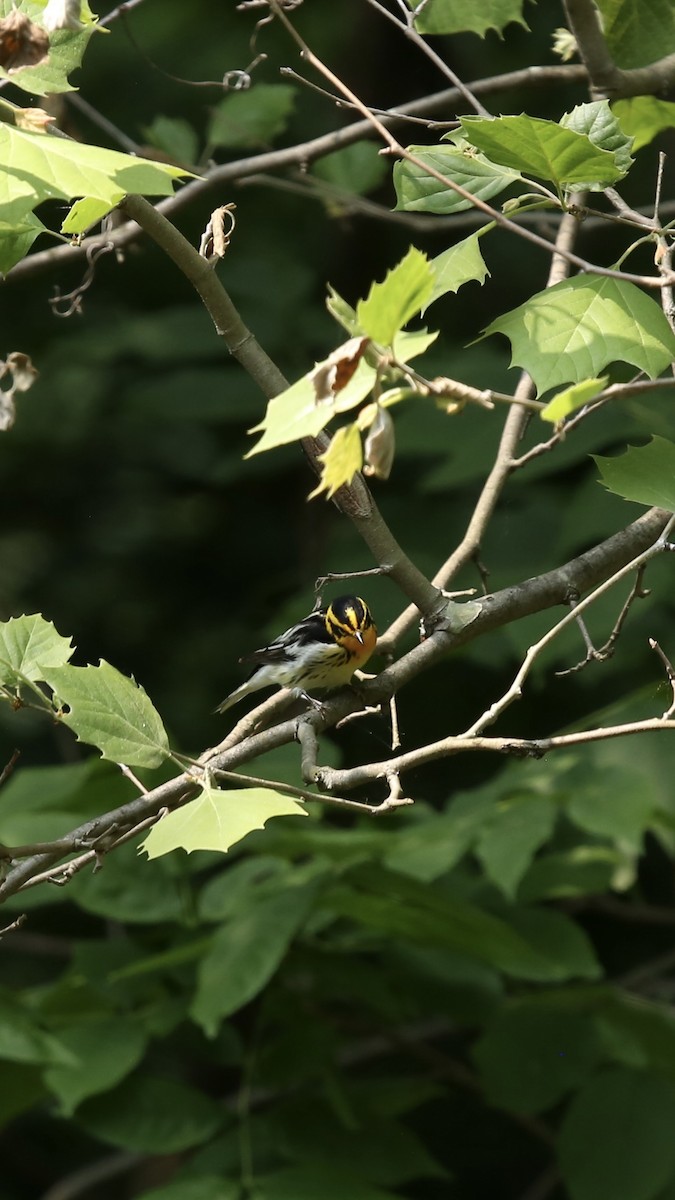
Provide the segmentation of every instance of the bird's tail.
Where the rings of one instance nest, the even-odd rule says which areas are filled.
[[[221,702],[214,711],[215,713],[222,714],[235,704],[251,691],[256,689],[251,688],[248,681],[238,687]]]

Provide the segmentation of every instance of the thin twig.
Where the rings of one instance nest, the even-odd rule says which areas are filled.
[[[122,1174],[129,1172],[138,1165],[142,1158],[139,1153],[122,1151],[108,1155],[72,1172],[55,1183],[42,1195],[41,1200],[75,1200],[83,1194],[91,1192],[96,1185],[104,1184]],[[141,0],[134,0],[137,4]]]
[[[675,671],[670,661],[656,640],[652,638],[648,638],[650,648],[656,652],[665,668],[673,697],[672,701],[668,708],[663,714],[663,719],[666,720],[670,719],[675,711]]]
[[[303,57],[341,92],[373,126],[393,156],[409,163],[486,214],[500,227],[511,231],[550,254],[553,250],[550,243],[532,231],[516,224],[500,210],[495,209],[471,192],[440,172],[401,145],[388,129],[352,91],[317,57],[297,31],[280,6],[278,0],[269,0],[270,8],[280,20],[298,46]],[[555,254],[587,273],[624,280],[652,289],[662,288],[666,281],[652,276],[635,275],[630,273],[597,266],[575,254],[560,244],[556,244]]]
[[[14,919],[11,923],[0,930],[0,940],[8,934],[16,931],[21,928],[27,919],[27,914],[21,914]]]
[[[189,182],[173,195],[159,202],[155,208],[167,217],[200,200],[212,189],[221,189],[253,174],[307,164],[342,147],[373,136],[371,121],[362,120],[292,147],[266,152],[210,168],[203,177]],[[580,82],[586,78],[585,68],[574,65],[534,66],[477,81],[470,85],[473,91],[486,95],[513,87],[546,86],[556,82]],[[79,245],[62,245],[30,254],[7,273],[6,282],[43,272],[64,262],[73,262],[91,245],[100,242],[100,237],[84,238]],[[420,98],[410,103],[395,106],[392,112],[404,114],[421,114],[441,110],[454,103],[460,95],[455,87]],[[116,229],[111,237],[116,248],[121,248],[138,239],[141,229],[136,222],[131,221]],[[395,125],[397,117],[392,115],[381,119]]]
[[[501,698],[490,706],[466,732],[464,736],[470,738],[481,732],[495,721],[501,713],[522,695],[522,687],[537,657],[569,624],[576,620],[581,613],[625,577],[642,566],[664,550],[668,533],[675,523],[675,516],[671,516],[662,533],[652,546],[607,579],[587,596],[570,612],[558,622],[541,638],[528,649],[522,664],[511,685]]]
[[[641,548],[647,548],[666,524],[666,513],[653,509],[616,535],[556,570],[486,598],[479,617],[451,635],[440,630],[405,655],[363,689],[364,693],[370,686],[387,698],[457,646],[466,644],[482,634],[537,611],[562,603],[571,583],[584,592],[634,557]],[[558,748],[608,738],[674,729],[675,723],[660,719],[534,741],[521,739],[480,737],[469,741],[462,737],[452,737],[381,763],[371,763],[355,772],[340,772],[334,790],[344,791],[387,776],[391,771],[401,771],[458,753],[487,751],[510,755],[541,755]],[[195,777],[188,771],[117,808],[91,819],[50,845],[47,853],[36,853],[11,867],[0,886],[0,901],[32,883],[60,859],[116,829],[127,828],[165,807],[174,807],[195,790]],[[297,735],[297,720],[287,720],[262,730],[255,730],[261,713],[269,714],[280,709],[283,699],[272,698],[242,719],[221,746],[205,751],[199,762],[214,769],[233,770],[278,747],[293,742]],[[320,724],[325,729],[345,715],[356,702],[345,689],[324,704]]]
[[[377,0],[366,0],[366,3],[382,16],[394,24],[413,45],[424,54],[435,67],[457,88],[461,96],[477,114],[486,117],[490,114],[467,85],[466,86],[450,67],[433,49],[416,30],[413,23],[414,14],[408,13],[408,19],[400,20]]]

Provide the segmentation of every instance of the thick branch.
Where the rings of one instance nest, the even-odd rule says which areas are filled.
[[[196,290],[229,350],[269,399],[288,387],[286,379],[244,323],[213,268],[166,218],[141,196],[129,196],[122,203],[123,209],[141,226],[175,263]],[[438,592],[405,554],[384,521],[362,476],[358,474],[350,485],[342,487],[334,498],[336,505],[353,523],[373,554],[375,560],[397,584],[408,598],[423,614],[431,616],[443,605]],[[305,439],[303,445],[312,465],[316,463],[317,455],[327,449],[328,439],[326,435],[316,439]]]
[[[453,648],[522,617],[564,602],[570,590],[585,591],[597,586],[655,542],[668,520],[670,515],[654,508],[616,535],[558,569],[485,598],[481,612],[473,622],[455,633],[438,631],[371,682],[361,686],[369,696],[386,697],[430,667]],[[186,773],[112,811],[84,823],[54,845],[50,853],[33,855],[10,869],[0,887],[0,900],[32,884],[35,877],[61,859],[104,837],[130,828],[146,817],[191,797],[197,785],[193,774]],[[213,770],[232,771],[272,749],[296,739],[298,721],[294,718],[246,738],[239,744],[210,756],[201,756]],[[361,703],[345,690],[326,702],[321,714],[313,713],[310,720],[316,729],[334,724]],[[520,748],[514,739],[486,739],[479,745],[475,739],[455,738],[438,743],[456,751],[482,748],[504,752]],[[360,782],[396,771],[396,764],[407,765],[406,756],[379,764],[369,764],[361,769]],[[557,748],[561,739],[550,738],[543,742],[521,742],[521,748],[526,752]],[[412,753],[435,755],[434,746]],[[639,732],[638,727],[620,727],[623,732]],[[568,745],[571,738],[584,739],[584,734],[566,736]],[[659,719],[654,728],[669,728]],[[653,727],[648,723],[640,723],[640,730]],[[340,788],[347,788],[341,777]],[[605,731],[597,736],[610,736]]]
[[[600,20],[599,12],[592,0],[563,0],[569,26],[574,35],[579,52],[590,77],[592,94],[596,98],[616,99],[640,95],[664,95],[675,87],[675,54],[671,54],[644,67],[623,70],[616,65],[609,51]]]

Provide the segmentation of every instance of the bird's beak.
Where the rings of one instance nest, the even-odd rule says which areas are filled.
[[[363,646],[364,642],[363,636],[360,631],[355,631],[353,636],[354,636]]]

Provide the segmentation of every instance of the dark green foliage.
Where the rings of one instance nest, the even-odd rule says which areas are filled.
[[[29,917],[0,940],[1,1200],[49,1200],[93,1170],[89,1194],[103,1200],[462,1200],[672,1200],[675,1193],[675,1020],[672,1015],[675,821],[672,730],[570,747],[539,760],[459,752],[408,772],[403,783],[416,805],[377,817],[311,805],[309,818],[279,817],[223,855],[200,850],[147,860],[135,837],[59,886],[44,882],[8,899],[0,926]],[[76,643],[76,666],[106,660],[147,689],[176,751],[196,756],[226,733],[213,705],[243,677],[236,660],[309,610],[316,575],[372,566],[368,550],[334,505],[305,499],[314,481],[296,444],[244,460],[265,401],[226,350],[176,267],[142,238],[120,264],[101,258],[81,316],[58,322],[46,303],[55,280],[66,291],[80,280],[83,264],[6,283],[0,358],[16,347],[30,353],[42,377],[20,402],[14,430],[0,436],[0,619],[41,612]],[[106,35],[94,35],[77,80],[84,97],[124,130],[196,169],[316,137],[343,121],[330,102],[277,76],[295,51],[278,23],[248,43],[255,21],[232,4],[147,2]],[[327,280],[353,306],[416,244],[432,260],[467,235],[444,224],[412,230],[352,211],[344,193],[365,194],[389,211],[397,203],[388,163],[368,141],[288,176],[290,191],[226,183],[174,217],[195,246],[213,206],[237,198],[237,233],[218,272],[257,338],[291,381],[335,348],[337,327],[323,307]],[[609,456],[651,434],[675,441],[671,390],[609,404],[510,480],[480,548],[492,591],[549,571],[615,533],[643,511],[601,487],[591,454]],[[665,671],[646,643],[654,637],[673,659],[672,564],[665,555],[648,569],[649,600],[634,605],[612,660],[560,678],[586,651],[574,626],[539,658],[522,696],[490,733],[531,738],[662,715],[672,699]],[[453,418],[420,396],[394,408],[398,447],[391,481],[372,488],[401,545],[430,576],[461,538],[501,437],[503,411],[469,408]],[[23,759],[0,791],[1,846],[50,841],[137,796],[106,742],[104,763],[49,715],[0,704],[0,769],[18,746]],[[544,257],[497,231],[479,243],[491,276],[440,298],[425,320],[441,334],[424,359],[424,372],[510,393],[517,381],[504,336],[474,341],[492,322],[496,329],[546,283]],[[465,729],[508,687],[529,645],[551,627],[559,612],[538,613],[468,644],[405,687],[398,700],[404,751]],[[293,18],[317,52],[370,104],[396,104],[444,85],[442,78],[360,0],[308,0]],[[565,14],[541,2],[501,33],[433,41],[465,77],[550,61],[549,36]],[[389,723],[376,717],[330,733],[320,761],[340,767],[389,757]],[[583,98],[579,88],[550,88],[485,99],[495,111],[556,120]],[[288,744],[243,769],[283,783],[300,784],[298,747]],[[387,578],[359,581],[382,630],[401,610],[401,596]],[[248,65],[259,49],[270,56],[253,71],[251,91],[191,88],[167,77],[215,81]],[[586,614],[596,645],[608,637],[631,581]],[[604,264],[626,249],[615,231],[587,234],[582,224],[578,250]],[[521,17],[520,4],[471,4],[471,19],[484,29]],[[654,147],[630,178],[631,204],[653,204]],[[622,66],[642,57],[613,19],[623,3],[601,3]],[[138,762],[147,788],[171,776],[170,765],[148,748]],[[77,107],[67,108],[69,133],[99,143],[105,139]],[[670,13],[648,4],[645,46],[662,20],[664,55]],[[522,454],[553,431],[534,416],[519,450]],[[630,269],[654,271],[652,246],[631,256]],[[483,195],[514,188],[508,163]],[[379,779],[356,796],[375,805],[386,791]],[[472,564],[452,586],[480,587]],[[412,180],[398,165],[399,210]],[[56,228],[66,213],[55,205],[41,216]],[[671,345],[659,313],[660,351]]]

